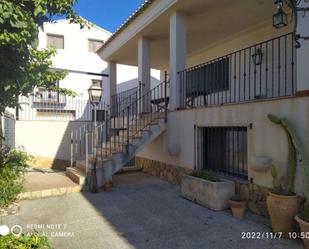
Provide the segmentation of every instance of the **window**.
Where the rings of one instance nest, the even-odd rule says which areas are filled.
[[[104,42],[102,40],[88,39],[88,51],[90,52],[94,52],[94,53],[102,46]]]
[[[64,37],[63,35],[47,34],[47,47],[49,48],[64,49]]]
[[[241,126],[232,127],[197,127],[196,131],[195,158],[196,168],[230,176],[233,176],[247,179],[248,175],[247,156],[247,127]]]
[[[187,79],[186,89],[187,97],[205,95],[222,91],[225,91],[229,89],[229,58],[225,58],[220,60],[203,65],[192,69],[187,72],[186,81]]]

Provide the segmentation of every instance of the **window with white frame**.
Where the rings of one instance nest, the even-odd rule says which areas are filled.
[[[88,39],[88,51],[91,52],[95,53],[104,43],[102,40],[92,39]]]
[[[64,49],[64,37],[63,35],[51,34],[47,34],[47,47],[49,48]]]

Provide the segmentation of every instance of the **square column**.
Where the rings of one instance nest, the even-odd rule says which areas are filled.
[[[301,39],[299,40],[301,47],[296,50],[297,58],[297,65],[296,63],[297,71],[297,92],[301,95],[305,94],[309,96],[309,72],[308,68],[309,58],[309,40],[305,40]],[[309,12],[307,12],[305,16],[303,12],[298,12],[298,21],[296,33],[304,37],[309,36]],[[298,6],[301,7],[308,7],[308,3],[306,3],[302,0],[300,5]]]
[[[181,106],[181,102],[180,95],[181,88],[179,80],[179,76],[178,72],[186,69],[186,56],[187,48],[186,25],[186,16],[176,11],[170,18],[170,110],[174,110]]]
[[[140,112],[149,112],[151,111],[151,107],[150,100],[151,102],[151,97],[149,92],[151,88],[151,70],[150,63],[151,59],[150,54],[150,40],[144,37],[140,37],[138,41],[138,79],[140,83],[139,88],[140,86],[139,93],[142,97],[143,96],[143,100],[140,107]],[[149,93],[149,96],[145,96],[144,95]]]

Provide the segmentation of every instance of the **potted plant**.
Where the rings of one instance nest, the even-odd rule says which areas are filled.
[[[278,117],[274,115],[268,115],[269,120],[274,123],[282,126],[287,136],[289,154],[288,152],[288,163],[287,168],[286,175],[280,177],[277,169],[274,164],[271,167],[271,172],[273,179],[273,190],[269,194],[267,198],[267,206],[268,210],[271,220],[272,228],[273,232],[282,232],[283,237],[288,237],[289,233],[295,231],[295,225],[294,218],[296,214],[300,211],[301,207],[301,198],[294,193],[294,183],[296,171],[297,159],[296,147],[293,141],[294,133],[291,125],[286,119]]]
[[[309,159],[306,153],[303,145],[299,139],[292,125],[285,119],[281,121],[288,131],[289,132],[292,143],[295,149],[295,154],[296,152],[295,158],[298,158],[299,165],[302,167],[304,179],[304,183],[305,203],[303,209],[299,214],[295,215],[295,219],[298,223],[300,227],[301,233],[298,237],[299,237],[304,240],[303,241],[306,249],[309,249]]]
[[[241,193],[238,193],[230,199],[229,200],[228,202],[230,207],[232,211],[232,213],[235,218],[242,219],[244,218],[247,204],[247,201],[242,198],[240,194]]]
[[[188,199],[213,210],[218,211],[223,210],[228,208],[228,201],[235,193],[235,183],[231,181],[225,180],[209,174],[203,171],[193,171],[190,175],[184,174],[182,177],[181,191],[184,198]]]

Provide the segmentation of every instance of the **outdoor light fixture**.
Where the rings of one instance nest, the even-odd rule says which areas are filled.
[[[102,95],[102,88],[99,83],[95,82],[90,86],[89,90],[88,88],[89,99],[92,105],[96,106],[97,105],[100,103]]]
[[[288,22],[288,18],[287,14],[283,11],[283,2],[279,0],[276,1],[277,5],[277,9],[278,7],[277,13],[273,15],[273,26],[276,28],[281,28],[287,26]]]
[[[260,65],[262,64],[263,54],[263,53],[259,47],[252,56],[253,62],[255,66]]]
[[[93,83],[88,90],[89,95],[89,99],[92,105],[93,105],[94,113],[94,127],[93,132],[94,130],[93,139],[93,145],[94,143],[93,152],[93,173],[91,178],[90,187],[92,193],[97,193],[98,191],[97,177],[96,170],[97,157],[96,156],[96,143],[97,133],[96,135],[97,120],[96,109],[98,104],[100,103],[102,95],[102,90],[103,90],[99,82],[93,82]]]
[[[298,41],[301,39],[305,40],[309,40],[309,36],[303,36],[299,34],[296,34],[297,30],[297,26],[299,15],[298,17],[298,12],[303,12],[303,18],[309,10],[309,6],[304,6],[304,3],[309,3],[309,0],[302,0],[304,1],[298,0],[275,0],[275,4],[277,5],[277,13],[273,15],[273,26],[276,28],[281,28],[287,26],[288,22],[288,15],[283,11],[283,7],[284,3],[292,10],[292,14],[294,22],[294,33],[295,45],[296,49],[301,47],[301,43]]]

